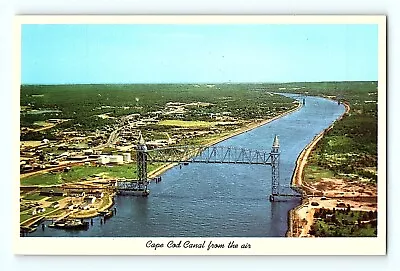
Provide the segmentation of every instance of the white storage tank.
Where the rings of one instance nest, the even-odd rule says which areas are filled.
[[[131,153],[123,153],[123,160],[126,164],[127,163],[131,162]]]
[[[110,162],[110,160],[109,156],[108,156],[103,155],[99,157],[97,161],[98,163],[102,164],[106,164]]]
[[[122,164],[124,160],[123,161],[123,156],[121,155],[111,155],[113,156],[109,156],[109,162],[111,163],[118,164]]]

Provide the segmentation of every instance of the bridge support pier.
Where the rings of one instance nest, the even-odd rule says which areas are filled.
[[[270,152],[271,157],[272,187],[271,191],[272,193],[269,198],[271,202],[275,201],[275,196],[279,196],[279,187],[280,183],[279,176],[279,166],[280,154],[279,149],[280,145],[279,144],[279,140],[277,135],[275,135],[275,136],[272,147],[271,154]]]
[[[143,138],[142,134],[140,132],[139,137],[139,141],[137,147],[137,168],[138,184],[138,188],[141,190],[147,191],[148,180],[147,173],[147,147]]]

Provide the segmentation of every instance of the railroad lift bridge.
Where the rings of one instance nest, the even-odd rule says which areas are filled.
[[[190,163],[221,164],[247,164],[271,166],[271,193],[269,196],[269,201],[276,201],[282,198],[293,197],[299,197],[300,195],[294,193],[292,194],[282,193],[281,188],[279,174],[280,160],[279,141],[276,135],[272,145],[271,151],[254,150],[242,148],[218,146],[176,146],[159,148],[148,150],[145,142],[140,132],[136,150],[137,180],[124,181],[117,189],[122,190],[130,190],[134,189],[142,191],[148,191],[147,187],[150,181],[147,175],[147,164],[150,162],[175,163],[181,163],[185,164]]]
[[[298,100],[304,107],[306,104],[306,99],[308,96],[308,92],[304,92],[306,93],[299,93],[295,95],[291,96],[291,98]]]

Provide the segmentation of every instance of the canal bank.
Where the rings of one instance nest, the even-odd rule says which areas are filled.
[[[299,237],[308,235],[308,230],[313,222],[313,214],[314,208],[309,208],[310,200],[307,194],[306,188],[303,182],[304,167],[306,166],[308,158],[312,151],[316,146],[319,141],[323,138],[323,136],[333,128],[335,123],[341,120],[344,116],[350,112],[350,107],[348,103],[344,101],[343,105],[345,106],[345,112],[333,123],[329,127],[325,129],[319,134],[313,138],[313,139],[302,151],[298,157],[296,161],[296,165],[291,181],[291,185],[293,189],[302,194],[302,201],[300,205],[289,211],[288,220],[288,230],[286,234],[287,237]]]

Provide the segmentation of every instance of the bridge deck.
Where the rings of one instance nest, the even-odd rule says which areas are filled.
[[[216,163],[239,164],[254,164],[271,165],[271,156],[270,152],[240,148],[231,147],[213,146],[208,147],[206,146],[177,146],[173,147],[155,149],[147,151],[147,157],[148,161],[157,162],[169,162],[178,163],[182,162],[201,163]]]
[[[212,161],[194,160],[190,159],[186,160],[182,159],[181,160],[175,159],[169,159],[171,160],[163,159],[151,159],[151,158],[147,160],[150,162],[162,162],[181,163],[186,163],[184,162],[193,163],[201,163],[220,164],[244,164],[263,165],[271,165],[271,162],[257,162],[237,161]]]

